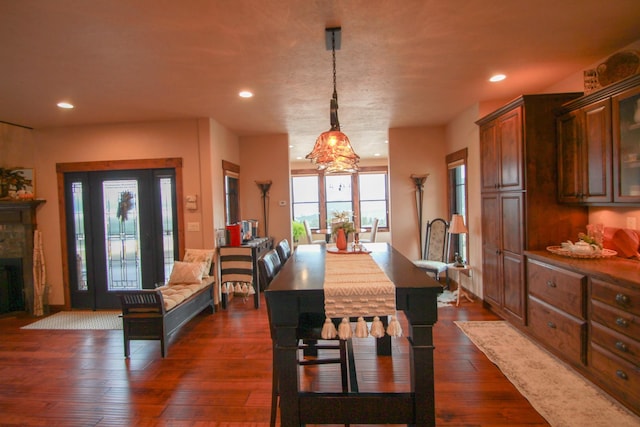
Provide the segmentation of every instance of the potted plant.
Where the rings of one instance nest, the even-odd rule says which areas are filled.
[[[292,227],[293,239],[294,243],[300,242],[299,241],[301,236],[302,237],[305,233],[305,229],[303,224],[299,222],[294,220],[293,222],[292,220]]]
[[[341,212],[333,212],[333,219],[331,225],[332,234],[335,238],[336,243],[336,247],[341,250],[345,250],[347,246],[348,234],[355,231],[354,225],[350,218],[352,213],[345,211]]]

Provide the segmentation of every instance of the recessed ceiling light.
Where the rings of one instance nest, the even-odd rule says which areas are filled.
[[[289,148],[294,148],[294,145],[289,145]]]
[[[488,80],[491,82],[498,82],[504,80],[506,77],[506,75],[502,74],[497,74],[493,76]]]
[[[70,103],[66,102],[61,102],[57,103],[57,105],[59,108],[68,109],[73,109],[74,107],[74,105]]]
[[[239,96],[243,98],[249,98],[253,97],[253,93],[249,91],[244,90],[239,92]]]
[[[380,156],[380,153],[375,153],[374,156],[376,157]]]

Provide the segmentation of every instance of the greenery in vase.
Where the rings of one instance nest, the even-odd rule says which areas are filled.
[[[331,225],[332,235],[336,235],[339,229],[343,229],[346,235],[352,232],[356,231],[354,227],[353,223],[350,219],[352,215],[352,213],[348,211],[343,211],[339,212],[335,211],[333,213],[333,220],[331,221]]]

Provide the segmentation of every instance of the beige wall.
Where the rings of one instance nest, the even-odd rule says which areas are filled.
[[[241,138],[240,150],[241,166],[240,178],[241,214],[243,219],[257,219],[259,223],[259,235],[264,236],[264,225],[262,207],[262,194],[255,181],[272,181],[268,196],[268,234],[277,242],[282,239],[287,239],[292,247],[290,194],[289,149],[288,135],[281,134]],[[280,205],[281,200],[285,205]]]
[[[445,157],[448,151],[446,143],[446,136],[445,127],[418,127],[414,128],[405,128],[389,129],[389,163],[391,240],[394,247],[410,259],[420,259],[420,252],[415,186],[410,176],[414,174],[420,175],[429,174],[424,186],[423,215],[423,226],[428,221],[438,217],[446,218],[447,214],[446,175],[446,164]]]
[[[4,123],[0,123],[0,168],[34,168],[34,149],[33,134],[32,130],[23,127],[15,126]]]
[[[447,150],[448,154],[467,148],[467,193],[468,197],[467,218],[469,252],[468,263],[472,272],[470,276],[462,285],[476,295],[482,295],[482,255],[480,177],[480,168],[479,129],[475,122],[480,116],[479,112],[481,108],[480,104],[475,104],[463,112],[450,122],[446,128]],[[459,280],[466,279],[463,274]]]
[[[34,132],[34,165],[36,173],[36,196],[47,201],[38,210],[38,228],[43,234],[44,248],[47,270],[47,282],[51,286],[50,303],[54,305],[65,304],[62,269],[61,239],[59,223],[58,196],[56,181],[56,163],[156,158],[179,157],[183,159],[184,195],[197,194],[202,202],[196,211],[184,211],[185,223],[198,223],[202,231],[196,232],[185,231],[185,246],[198,248],[212,241],[212,220],[203,216],[203,204],[211,204],[211,191],[204,192],[202,178],[201,149],[210,146],[208,135],[200,135],[203,128],[198,120],[105,125],[65,128],[45,129]],[[178,205],[184,210],[184,204],[181,200]]]

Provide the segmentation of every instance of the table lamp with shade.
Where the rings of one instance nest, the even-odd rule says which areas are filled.
[[[457,234],[465,234],[469,232],[464,222],[463,216],[458,214],[453,214],[449,227],[449,231],[450,235]],[[456,252],[454,256],[454,267],[464,267],[464,262],[460,254]]]

